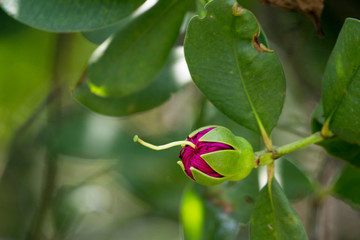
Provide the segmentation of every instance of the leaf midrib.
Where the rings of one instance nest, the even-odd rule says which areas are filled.
[[[356,70],[352,76],[350,80],[346,85],[346,92],[345,92],[342,94],[340,99],[328,117],[327,121],[330,117],[330,121],[332,117],[337,112],[339,108],[342,104],[347,94],[348,90],[350,86],[353,82],[355,80],[355,76],[356,76],[360,69],[360,65],[359,64]]]
[[[272,227],[274,231],[274,235],[277,240],[276,220],[275,211],[274,201],[273,203],[272,188],[272,183],[273,179],[268,183],[267,188],[269,195],[270,203],[272,211],[272,215],[273,223],[274,223]]]
[[[233,52],[237,69],[244,91],[246,95],[252,111],[259,126],[259,130],[260,129],[260,125],[262,125],[262,123],[255,108],[255,107],[249,94],[246,86],[242,72],[240,68],[240,63],[237,57],[237,51],[236,42],[233,38],[232,40]]]

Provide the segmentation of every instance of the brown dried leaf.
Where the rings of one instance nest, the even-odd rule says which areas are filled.
[[[260,2],[270,5],[288,10],[292,10],[301,12],[312,18],[316,26],[319,35],[323,36],[322,28],[321,30],[320,18],[323,8],[324,4],[324,0],[260,0]]]

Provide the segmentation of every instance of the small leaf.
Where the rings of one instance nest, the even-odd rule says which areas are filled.
[[[299,240],[308,239],[305,231],[299,218],[287,199],[283,191],[277,181],[273,178],[271,185],[271,189],[268,184],[262,189],[254,208],[250,223],[250,236],[252,240],[286,240],[290,239],[295,240]]]
[[[85,31],[105,27],[115,23],[129,15],[141,5],[146,0],[109,0],[105,1],[101,0],[63,0],[59,1],[53,0],[37,0],[33,1],[23,0],[3,0],[1,3],[1,7],[10,15],[19,21],[34,27],[48,31],[59,32]]]
[[[168,62],[163,68],[163,69],[151,84],[146,88],[136,93],[123,97],[101,97],[96,95],[91,92],[87,84],[81,84],[76,87],[73,93],[75,98],[82,104],[91,110],[98,113],[111,116],[124,116],[139,112],[148,110],[158,106],[168,100],[172,92],[176,91],[186,82],[181,79],[182,76],[174,74],[174,66],[183,62],[185,64],[183,55],[182,54],[182,49],[179,48],[170,56]],[[182,74],[183,76],[187,76],[189,74]]]
[[[360,21],[355,19],[348,18],[343,26],[331,55],[329,59],[324,73],[323,82],[323,95],[322,99],[324,108],[324,112],[326,119],[330,119],[330,130],[342,139],[352,143],[360,144],[360,56],[360,37]]]
[[[146,12],[128,22],[121,27],[113,37],[103,43],[94,53],[89,63],[88,69],[88,73],[90,89],[94,94],[104,97],[122,97],[140,91],[150,84],[158,74],[163,66],[173,46],[178,35],[185,14],[193,0],[184,0],[186,1],[174,0],[168,1],[160,0],[156,5]]]
[[[321,142],[317,144],[321,146],[331,155],[345,161],[346,163],[358,168],[360,168],[360,146],[357,144],[347,142],[343,140],[336,136]],[[321,101],[317,107],[313,115],[312,124],[313,132],[320,131],[325,121],[323,107]]]
[[[330,155],[334,156],[343,160],[347,163],[355,167],[360,168],[360,147],[359,145],[350,143],[342,140],[338,138],[333,138],[320,143],[318,144],[323,147]]]
[[[340,175],[333,188],[333,193],[338,197],[352,205],[353,207],[360,208],[360,193],[359,189],[360,179],[360,169],[349,166],[346,166],[342,171]]]
[[[252,12],[235,6],[234,15],[232,7],[235,1],[215,0],[206,5],[207,15],[203,18],[195,17],[190,21],[187,31],[185,42],[185,55],[192,78],[198,87],[213,104],[230,118],[240,124],[254,131],[261,133],[258,124],[262,124],[268,135],[276,124],[283,105],[285,86],[285,81],[281,65],[273,52],[268,52],[263,44],[259,42],[260,27]]]

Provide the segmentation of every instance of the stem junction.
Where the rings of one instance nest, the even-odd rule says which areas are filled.
[[[328,138],[334,136],[329,134],[325,137],[321,132],[317,132],[307,137],[280,147],[278,147],[271,151],[272,150],[268,150],[260,151],[255,153],[255,166],[267,165],[271,163],[275,160],[291,152],[308,146],[322,141]]]

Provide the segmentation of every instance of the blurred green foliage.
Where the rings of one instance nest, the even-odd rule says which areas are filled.
[[[71,90],[82,74],[90,56],[97,46],[85,39],[81,33],[55,34],[33,29],[13,20],[0,9],[0,174],[0,238],[13,239],[30,239],[34,235],[40,239],[123,239],[130,240],[149,239],[160,240],[180,239],[184,234],[189,239],[242,239],[248,237],[247,223],[257,198],[260,185],[261,169],[255,171],[243,181],[235,183],[227,183],[211,188],[190,184],[176,163],[179,149],[172,149],[160,152],[144,149],[131,141],[135,133],[158,144],[185,138],[190,131],[200,126],[211,124],[223,125],[250,141],[256,151],[262,149],[259,136],[252,131],[242,128],[213,107],[190,82],[178,92],[163,98],[154,105],[165,103],[151,110],[126,117],[114,118],[101,116],[86,110],[71,95]],[[320,96],[321,78],[328,57],[345,18],[350,17],[360,18],[360,3],[355,0],[340,1],[326,0],[322,21],[325,38],[319,38],[311,21],[300,13],[286,12],[248,0],[242,4],[253,11],[258,18],[269,39],[270,46],[277,51],[283,65],[288,85],[287,93],[288,97],[278,128],[274,130],[274,140],[281,142],[283,138],[284,121],[294,125],[300,122],[308,124],[310,114]],[[309,196],[314,186],[314,176],[308,177],[309,173],[298,167],[299,161],[307,158],[306,153],[294,156],[298,161],[280,160],[280,181],[288,198],[292,200],[299,200]],[[341,174],[333,190],[340,198],[359,200],[355,189],[346,189],[348,182],[357,180],[354,169],[347,168]],[[55,61],[59,41],[65,41],[61,63]],[[46,173],[49,166],[55,166],[51,182],[47,180]],[[33,235],[39,219],[43,219],[40,234]],[[61,90],[54,86],[54,75],[60,78]],[[48,200],[44,205],[44,190],[49,184]],[[179,222],[184,221],[184,233],[179,227]],[[188,76],[186,71],[173,73]],[[187,225],[201,227],[188,230]],[[300,135],[310,132],[301,128]],[[52,112],[55,104],[58,111]],[[354,152],[359,152],[356,145]]]

